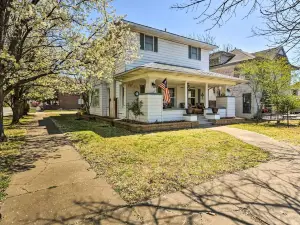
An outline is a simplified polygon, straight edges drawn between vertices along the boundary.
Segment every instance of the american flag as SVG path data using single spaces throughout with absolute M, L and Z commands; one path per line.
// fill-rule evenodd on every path
M 158 86 L 164 91 L 164 102 L 168 104 L 172 101 L 171 100 L 169 90 L 167 84 L 167 79 L 162 80 L 164 81 Z

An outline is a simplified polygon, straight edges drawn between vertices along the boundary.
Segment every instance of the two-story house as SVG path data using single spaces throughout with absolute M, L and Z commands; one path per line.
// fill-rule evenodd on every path
M 135 32 L 140 42 L 140 58 L 130 64 L 119 63 L 116 74 L 114 76 L 114 82 L 110 84 L 103 83 L 95 87 L 96 93 L 94 96 L 91 109 L 91 114 L 102 116 L 109 116 L 115 118 L 132 118 L 127 109 L 127 104 L 132 102 L 137 98 L 143 102 L 142 110 L 144 115 L 138 118 L 139 121 L 150 123 L 154 122 L 184 120 L 185 109 L 189 107 L 194 107 L 203 108 L 204 115 L 212 113 L 209 108 L 209 93 L 212 88 L 223 86 L 225 91 L 227 86 L 231 86 L 245 82 L 244 80 L 236 77 L 215 73 L 209 71 L 209 54 L 216 46 L 196 40 L 178 35 L 165 31 L 127 21 L 132 32 Z M 228 97 L 224 96 L 217 99 L 217 107 L 220 108 L 221 117 L 235 117 L 235 101 L 233 97 Z M 159 86 L 165 78 L 167 79 L 171 102 L 168 107 L 164 109 L 163 104 L 163 94 L 160 89 Z
M 246 52 L 240 49 L 235 49 L 229 52 L 219 51 L 214 53 L 210 55 L 210 71 L 234 77 L 240 77 L 237 71 L 238 66 L 246 61 L 251 60 L 258 58 L 264 58 L 270 60 L 275 59 L 279 57 L 287 57 L 283 47 L 278 47 L 274 48 L 268 49 L 262 51 L 251 53 Z M 229 95 L 235 96 L 236 102 L 236 116 L 246 118 L 253 118 L 257 113 L 257 106 L 256 99 L 260 105 L 260 100 L 262 96 L 262 93 L 256 93 L 257 99 L 256 98 L 252 90 L 248 84 L 240 84 L 228 88 L 230 91 Z M 297 67 L 293 66 L 294 69 L 298 69 Z

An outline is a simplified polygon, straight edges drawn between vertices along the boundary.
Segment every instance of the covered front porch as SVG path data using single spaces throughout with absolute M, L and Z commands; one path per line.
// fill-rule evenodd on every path
M 141 67 L 124 73 L 117 76 L 121 95 L 119 96 L 122 105 L 119 109 L 119 117 L 132 119 L 132 115 L 126 109 L 126 105 L 137 98 L 143 102 L 142 111 L 144 115 L 139 116 L 138 121 L 149 123 L 175 121 L 194 121 L 200 118 L 217 119 L 228 117 L 235 117 L 235 98 L 227 95 L 227 87 L 235 85 L 238 81 L 242 82 L 243 80 L 236 78 L 218 74 L 196 70 L 188 71 L 181 71 L 173 66 L 172 70 L 168 69 Z M 165 78 L 167 78 L 171 101 L 167 106 L 163 104 L 163 94 L 159 86 Z M 211 108 L 218 108 L 218 113 L 213 113 Z M 219 93 L 220 97 L 216 97 Z

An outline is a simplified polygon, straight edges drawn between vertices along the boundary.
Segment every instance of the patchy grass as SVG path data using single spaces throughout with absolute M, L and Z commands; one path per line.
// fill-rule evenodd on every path
M 271 123 L 265 122 L 256 124 L 256 123 L 239 124 L 231 125 L 229 127 L 233 127 L 251 131 L 266 135 L 280 141 L 283 141 L 291 143 L 291 144 L 300 145 L 300 121 L 298 120 L 293 120 L 295 121 L 291 121 L 291 126 L 289 127 L 288 128 L 286 124 L 280 124 L 278 125 L 274 122 L 269 122 Z
M 8 186 L 12 172 L 13 174 L 12 167 L 13 163 L 20 154 L 20 147 L 24 144 L 24 140 L 26 133 L 26 129 L 21 126 L 29 123 L 33 120 L 33 116 L 26 116 L 20 120 L 21 125 L 17 125 L 11 126 L 9 125 L 11 121 L 11 117 L 5 117 L 4 120 L 5 132 L 8 138 L 8 141 L 4 143 L 0 143 L 0 203 L 4 199 L 5 195 L 5 191 Z
M 29 113 L 36 113 L 36 108 L 35 107 L 31 107 L 29 111 Z
M 130 203 L 142 201 L 155 197 L 165 193 L 175 192 L 183 188 L 191 187 L 216 176 L 226 173 L 249 168 L 267 160 L 270 155 L 260 149 L 245 143 L 231 136 L 224 133 L 202 129 L 162 132 L 146 134 L 133 134 L 125 130 L 108 126 L 99 122 L 95 122 L 80 120 L 74 120 L 74 116 L 62 116 L 53 118 L 62 131 L 67 132 L 79 151 L 91 164 L 98 174 L 104 175 L 108 181 L 121 196 L 125 200 Z

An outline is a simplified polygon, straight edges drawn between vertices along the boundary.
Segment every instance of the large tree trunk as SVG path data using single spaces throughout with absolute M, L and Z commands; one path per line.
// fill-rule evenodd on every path
M 14 95 L 12 97 L 12 106 L 13 116 L 11 124 L 18 124 L 23 114 L 22 113 L 22 102 L 20 93 L 20 89 L 19 87 L 15 87 L 14 90 Z
M 4 114 L 3 110 L 4 104 L 4 98 L 3 87 L 0 87 L 0 142 L 4 142 L 7 141 L 7 138 L 4 132 L 4 125 L 3 120 Z
M 84 109 L 87 114 L 90 115 L 90 103 L 89 94 L 85 93 L 83 93 L 82 96 L 83 102 L 84 100 Z
M 13 116 L 11 124 L 18 124 L 22 114 L 21 113 L 21 105 L 19 100 L 17 100 L 13 102 L 12 106 Z
M 30 111 L 30 107 L 26 100 L 23 100 L 23 104 L 22 102 L 23 106 L 23 110 L 22 114 L 23 116 L 28 115 L 29 111 Z

